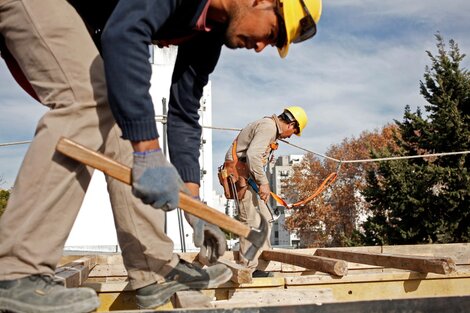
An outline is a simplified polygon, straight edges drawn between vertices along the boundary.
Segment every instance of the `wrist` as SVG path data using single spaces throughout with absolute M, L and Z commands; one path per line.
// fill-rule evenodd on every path
M 161 152 L 161 148 L 156 149 L 143 151 L 135 151 L 132 153 L 136 156 L 144 156 L 158 152 Z
M 161 150 L 160 147 L 158 140 L 159 139 L 151 139 L 153 140 L 133 141 L 131 142 L 133 149 L 136 152 L 143 152 L 155 150 Z

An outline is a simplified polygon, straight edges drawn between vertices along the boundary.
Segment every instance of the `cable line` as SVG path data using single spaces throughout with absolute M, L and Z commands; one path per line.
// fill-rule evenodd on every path
M 349 160 L 341 160 L 313 151 L 289 142 L 283 139 L 279 139 L 279 140 L 289 145 L 301 150 L 338 163 L 337 170 L 329 175 L 312 195 L 301 201 L 299 201 L 293 204 L 287 204 L 285 200 L 275 194 L 271 193 L 272 197 L 281 205 L 290 208 L 301 206 L 310 201 L 317 196 L 333 183 L 338 176 L 342 164 L 349 163 L 359 163 L 376 162 L 408 159 L 432 157 L 439 157 L 443 156 L 469 154 L 470 151 L 450 152 L 435 153 L 429 154 L 406 156 L 398 156 L 381 158 Z M 219 127 L 215 126 L 201 125 L 202 128 L 217 130 L 237 131 L 239 132 L 243 129 L 239 128 Z M 27 144 L 31 143 L 31 141 L 17 141 L 19 142 L 0 143 L 0 147 Z M 167 115 L 155 115 L 155 121 L 163 124 L 167 124 Z
M 411 159 L 416 158 L 437 157 L 453 155 L 469 154 L 470 151 L 448 152 L 436 153 L 419 155 L 405 156 L 400 156 L 381 158 L 368 159 L 348 160 L 342 160 L 331 157 L 305 148 L 289 142 L 289 141 L 282 139 L 278 139 L 281 141 L 289 145 L 306 152 L 311 153 L 320 157 L 331 160 L 338 163 L 358 163 L 377 162 L 394 160 Z M 237 131 L 241 131 L 243 129 L 239 128 L 219 127 L 215 126 L 201 125 L 202 128 L 217 130 Z M 20 141 L 14 142 L 0 143 L 0 147 L 27 144 L 31 143 L 31 141 Z M 156 115 L 155 118 L 156 122 L 165 123 L 167 122 L 167 115 Z
M 28 144 L 32 142 L 30 141 L 19 141 L 17 142 L 12 142 L 4 143 L 0 143 L 0 147 L 5 146 L 11 146 L 15 145 Z

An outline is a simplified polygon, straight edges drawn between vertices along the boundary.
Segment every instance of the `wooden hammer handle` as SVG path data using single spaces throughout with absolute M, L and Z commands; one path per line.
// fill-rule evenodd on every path
M 55 148 L 63 154 L 77 161 L 101 171 L 105 174 L 127 184 L 131 185 L 131 169 L 128 167 L 102 154 L 87 148 L 69 139 L 62 137 Z M 248 226 L 232 218 L 181 192 L 179 193 L 180 198 L 179 207 L 183 210 L 208 222 L 218 226 L 232 233 L 246 238 L 249 234 L 251 230 Z

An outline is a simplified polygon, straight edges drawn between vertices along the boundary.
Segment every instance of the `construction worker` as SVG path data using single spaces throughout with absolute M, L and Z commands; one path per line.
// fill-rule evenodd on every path
M 156 1 L 146 0 L 95 1 L 77 0 L 0 0 L 0 38 L 2 54 L 18 82 L 33 96 L 50 109 L 39 121 L 35 135 L 22 164 L 6 209 L 0 221 L 0 310 L 19 312 L 89 312 L 100 306 L 95 290 L 87 288 L 65 288 L 53 280 L 54 271 L 83 199 L 92 174 L 92 170 L 56 152 L 55 147 L 60 137 L 67 137 L 94 150 L 99 151 L 132 168 L 132 188 L 107 176 L 108 187 L 118 239 L 131 287 L 136 290 L 136 300 L 139 308 L 149 308 L 164 304 L 177 290 L 213 288 L 231 278 L 230 269 L 219 264 L 202 269 L 186 263 L 173 253 L 173 242 L 164 232 L 165 211 L 174 209 L 179 201 L 179 190 L 185 190 L 195 197 L 199 196 L 200 172 L 198 161 L 201 128 L 198 122 L 198 110 L 203 88 L 216 64 L 222 47 L 254 49 L 258 53 L 268 45 L 277 46 L 281 56 L 285 57 L 291 44 L 313 37 L 321 12 L 321 0 L 197 0 L 193 1 L 165 0 Z M 168 118 L 168 138 L 171 163 L 167 161 L 160 149 L 151 98 L 149 92 L 151 71 L 148 46 L 152 43 L 160 45 L 177 44 L 179 49 L 171 85 Z M 194 235 L 194 242 L 211 253 L 210 259 L 214 260 L 225 252 L 225 238 L 217 227 L 204 223 Z M 189 217 L 191 225 L 202 225 L 200 220 Z
M 308 121 L 305 111 L 300 106 L 291 106 L 284 109 L 281 115 L 261 118 L 243 128 L 226 153 L 224 167 L 236 167 L 236 182 L 232 181 L 236 186 L 238 192 L 236 198 L 240 221 L 252 227 L 258 227 L 260 223 L 260 214 L 268 221 L 272 220 L 273 214 L 267 205 L 271 192 L 268 179 L 266 175 L 265 168 L 272 153 L 278 146 L 277 139 L 289 138 L 294 134 L 300 136 Z M 258 257 L 263 249 L 271 249 L 268 235 L 265 244 L 253 261 L 248 261 L 240 255 L 240 263 L 252 269 L 254 276 L 263 276 L 263 271 L 256 270 L 258 263 Z M 249 242 L 245 238 L 240 238 L 240 250 L 243 254 L 249 246 Z

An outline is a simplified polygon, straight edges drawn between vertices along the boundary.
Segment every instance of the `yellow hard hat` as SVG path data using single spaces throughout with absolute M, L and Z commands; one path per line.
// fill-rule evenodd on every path
M 319 22 L 322 11 L 322 0 L 276 0 L 278 3 L 278 9 L 284 22 L 285 40 L 284 44 L 280 48 L 278 45 L 278 51 L 282 59 L 287 55 L 290 44 L 301 42 L 310 38 L 316 34 L 316 24 Z
M 300 136 L 301 136 L 301 134 L 306 125 L 307 125 L 308 119 L 306 112 L 301 107 L 297 106 L 290 106 L 284 109 L 284 113 L 289 113 L 298 124 L 299 128 L 299 132 L 295 135 Z

